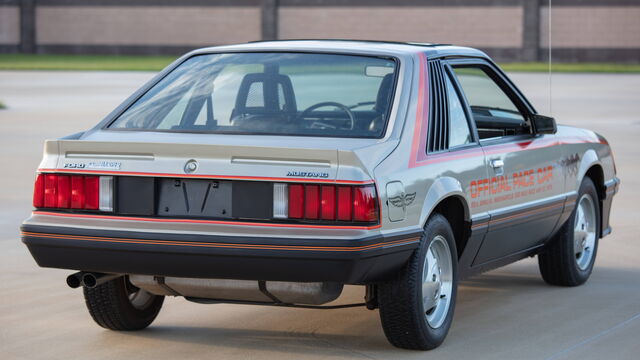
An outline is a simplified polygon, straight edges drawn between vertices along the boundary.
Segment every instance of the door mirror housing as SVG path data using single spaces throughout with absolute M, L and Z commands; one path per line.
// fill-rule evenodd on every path
M 555 134 L 557 131 L 557 127 L 555 119 L 551 117 L 535 114 L 531 119 L 532 124 L 535 134 Z

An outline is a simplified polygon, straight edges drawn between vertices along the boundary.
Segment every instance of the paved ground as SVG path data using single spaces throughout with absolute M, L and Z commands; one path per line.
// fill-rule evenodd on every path
M 244 358 L 305 359 L 309 358 L 548 359 L 637 359 L 640 352 L 640 248 L 639 231 L 640 123 L 640 75 L 555 75 L 553 113 L 561 122 L 592 128 L 608 137 L 615 152 L 622 189 L 615 202 L 612 221 L 614 233 L 602 242 L 592 279 L 583 287 L 568 289 L 545 286 L 540 278 L 535 260 L 531 259 L 483 275 L 462 283 L 453 327 L 443 347 L 428 353 L 398 350 L 387 344 L 381 329 L 377 312 L 363 309 L 347 309 L 330 311 L 298 310 L 232 305 L 195 305 L 180 299 L 169 299 L 154 325 L 146 331 L 134 333 L 109 332 L 94 325 L 84 307 L 80 291 L 69 289 L 64 283 L 66 271 L 38 269 L 18 237 L 19 221 L 28 216 L 34 171 L 40 159 L 43 139 L 62 136 L 91 126 L 152 75 L 141 73 L 0 72 L 0 97 L 10 108 L 0 111 L 0 167 L 4 170 L 0 180 L 0 359 L 117 359 Z M 513 77 L 542 113 L 547 113 L 547 76 L 538 74 L 517 74 Z M 360 301 L 361 289 L 356 287 L 347 289 L 341 300 Z

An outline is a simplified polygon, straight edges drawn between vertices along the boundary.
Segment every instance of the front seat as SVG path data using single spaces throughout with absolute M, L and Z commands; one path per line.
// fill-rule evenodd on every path
M 286 75 L 274 73 L 251 73 L 245 75 L 240 85 L 236 99 L 235 107 L 232 112 L 231 121 L 235 126 L 253 130 L 266 130 L 271 129 L 274 123 L 285 123 L 296 116 L 297 110 L 292 84 L 290 78 Z

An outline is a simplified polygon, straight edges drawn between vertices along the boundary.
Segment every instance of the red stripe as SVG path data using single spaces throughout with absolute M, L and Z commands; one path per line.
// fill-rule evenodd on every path
M 102 175 L 122 175 L 143 176 L 166 177 L 194 178 L 211 179 L 245 180 L 273 181 L 286 182 L 301 182 L 347 184 L 370 184 L 375 182 L 372 180 L 361 181 L 351 180 L 336 180 L 326 179 L 304 178 L 291 178 L 269 177 L 241 176 L 204 174 L 187 174 L 165 173 L 139 172 L 90 170 L 78 169 L 52 169 L 42 168 L 37 170 L 40 173 L 76 173 Z
M 415 120 L 413 139 L 409 162 L 409 168 L 420 166 L 419 162 L 424 161 L 426 156 L 426 141 L 428 125 L 428 89 L 426 85 L 428 76 L 426 62 L 426 55 L 423 53 L 419 53 L 419 74 L 418 95 L 416 113 L 416 122 Z
M 32 215 L 40 215 L 77 218 L 100 219 L 110 220 L 133 221 L 155 222 L 162 223 L 191 223 L 210 224 L 227 225 L 250 226 L 266 227 L 287 228 L 307 228 L 330 229 L 344 229 L 367 230 L 377 229 L 381 227 L 381 224 L 370 226 L 350 226 L 328 225 L 294 224 L 266 223 L 245 222 L 237 221 L 204 220 L 194 219 L 156 218 L 134 217 L 85 214 L 62 213 L 41 211 L 33 211 Z

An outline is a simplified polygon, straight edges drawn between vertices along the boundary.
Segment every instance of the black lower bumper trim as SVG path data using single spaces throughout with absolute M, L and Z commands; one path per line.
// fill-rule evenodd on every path
M 350 284 L 359 284 L 380 281 L 391 277 L 404 265 L 419 242 L 420 233 L 403 233 L 391 237 L 377 236 L 354 240 L 234 237 L 96 230 L 45 226 L 25 225 L 21 228 L 23 240 L 39 266 L 95 272 L 187 277 L 282 281 L 301 281 L 305 282 L 328 281 Z

